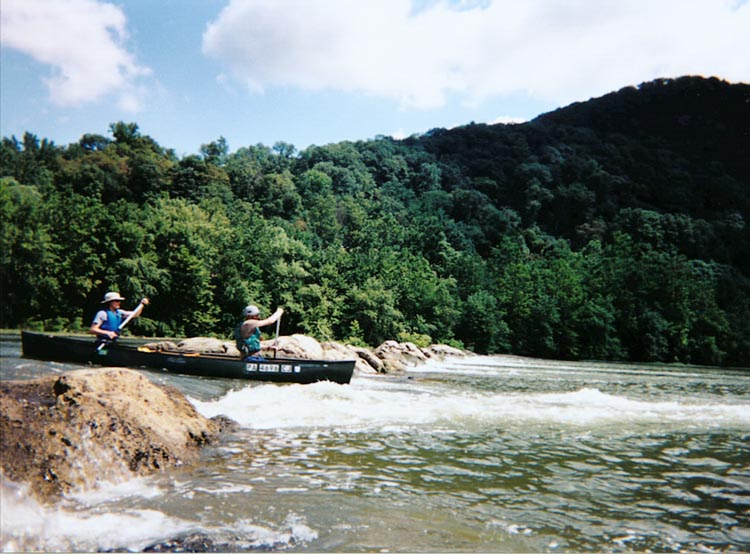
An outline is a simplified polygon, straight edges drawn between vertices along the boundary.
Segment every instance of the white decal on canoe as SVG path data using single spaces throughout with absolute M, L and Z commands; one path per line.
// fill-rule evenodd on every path
M 276 373 L 279 372 L 279 366 L 276 364 L 265 363 L 261 363 L 260 365 L 259 363 L 259 371 L 262 372 L 272 372 Z
M 246 363 L 245 371 L 248 372 L 254 372 L 258 371 L 258 364 L 256 363 Z

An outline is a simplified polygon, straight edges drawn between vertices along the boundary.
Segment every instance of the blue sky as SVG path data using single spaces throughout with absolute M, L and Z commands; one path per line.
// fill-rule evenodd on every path
M 731 82 L 750 82 L 750 4 L 745 0 L 110 0 L 2 0 L 0 7 L 0 129 L 3 136 L 21 136 L 26 130 L 61 145 L 77 141 L 84 133 L 107 134 L 111 122 L 137 122 L 141 131 L 181 155 L 197 153 L 201 145 L 224 136 L 232 152 L 243 145 L 284 141 L 304 150 L 307 146 L 386 135 L 400 138 L 438 127 L 448 128 L 473 122 L 521 122 L 548 111 L 656 78 L 686 75 L 716 76 Z

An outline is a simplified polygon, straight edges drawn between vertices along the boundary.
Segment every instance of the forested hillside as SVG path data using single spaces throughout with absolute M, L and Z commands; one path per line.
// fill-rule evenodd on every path
M 252 301 L 267 310 L 284 305 L 283 333 L 301 332 L 320 338 L 375 345 L 387 339 L 452 343 L 483 353 L 509 353 L 553 358 L 683 362 L 750 367 L 750 85 L 688 77 L 647 83 L 549 113 L 523 125 L 470 125 L 450 130 L 438 129 L 401 141 L 388 138 L 314 146 L 299 152 L 290 144 L 240 146 L 232 152 L 223 138 L 205 144 L 198 155 L 180 156 L 140 132 L 136 123 L 112 123 L 108 135 L 86 134 L 76 143 L 61 147 L 31 134 L 3 138 L 0 154 L 2 238 L 2 326 L 74 330 L 86 328 L 105 290 L 119 290 L 132 306 L 142 294 L 153 299 L 145 314 L 131 324 L 133 333 L 164 336 L 230 335 L 243 306 Z

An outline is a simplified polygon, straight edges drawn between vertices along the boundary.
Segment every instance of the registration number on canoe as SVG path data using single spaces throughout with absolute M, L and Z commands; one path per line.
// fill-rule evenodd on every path
M 254 372 L 271 373 L 300 373 L 301 367 L 290 364 L 262 363 L 255 362 L 253 363 L 246 363 L 245 371 L 248 373 Z

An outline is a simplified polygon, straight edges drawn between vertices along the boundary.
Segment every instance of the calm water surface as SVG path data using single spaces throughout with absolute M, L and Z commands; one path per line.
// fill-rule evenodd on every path
M 3 481 L 0 516 L 3 550 L 127 550 L 162 549 L 171 541 L 234 551 L 395 552 L 491 552 L 635 551 L 678 552 L 750 551 L 750 372 L 702 368 L 556 362 L 510 357 L 474 357 L 424 364 L 399 377 L 355 377 L 351 384 L 273 385 L 147 373 L 152 380 L 180 387 L 204 416 L 227 415 L 241 426 L 205 452 L 203 464 L 150 478 L 103 484 L 98 490 L 73 493 L 55 508 L 39 506 L 16 484 Z M 78 366 L 22 359 L 18 338 L 2 340 L 2 379 L 23 379 L 74 369 Z

